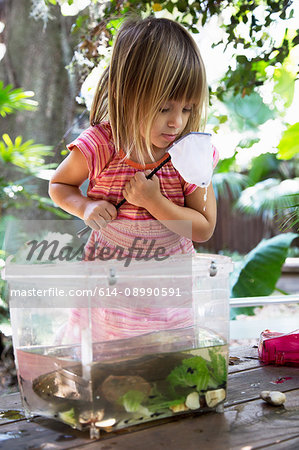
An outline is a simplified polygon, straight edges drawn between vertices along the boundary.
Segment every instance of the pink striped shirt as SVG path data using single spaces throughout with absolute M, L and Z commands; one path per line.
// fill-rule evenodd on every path
M 86 130 L 74 141 L 68 145 L 69 151 L 76 147 L 80 150 L 86 159 L 89 171 L 89 184 L 87 193 L 88 197 L 95 199 L 103 199 L 115 205 L 123 199 L 122 192 L 127 181 L 131 179 L 138 171 L 156 168 L 169 154 L 164 155 L 160 160 L 143 166 L 127 158 L 123 151 L 117 152 L 113 142 L 111 127 L 107 121 L 103 123 L 90 127 Z M 155 239 L 157 246 L 165 245 L 168 254 L 183 253 L 193 253 L 194 249 L 192 240 L 176 235 L 155 219 L 151 215 L 146 209 L 125 202 L 118 210 L 117 219 L 113 221 L 105 228 L 100 231 L 93 231 L 86 249 L 88 253 L 97 241 L 99 245 L 98 249 L 103 246 L 114 248 L 118 245 L 124 248 L 130 248 L 135 237 L 151 240 Z M 170 160 L 156 174 L 159 178 L 161 193 L 167 198 L 179 206 L 184 206 L 186 196 L 193 192 L 198 186 L 186 182 L 174 167 Z M 218 160 L 218 152 L 214 147 L 213 152 L 214 168 Z
M 135 162 L 128 159 L 123 151 L 117 152 L 113 143 L 111 128 L 109 122 L 103 122 L 86 130 L 74 141 L 67 146 L 70 151 L 76 146 L 82 153 L 86 159 L 89 172 L 89 184 L 87 194 L 91 199 L 103 199 L 115 205 L 123 199 L 122 192 L 126 183 L 138 171 L 156 168 L 169 154 L 164 155 L 159 161 L 142 166 Z M 145 209 L 126 202 L 119 208 L 117 218 L 99 231 L 92 231 L 85 248 L 85 258 L 98 256 L 102 248 L 107 247 L 113 251 L 119 246 L 123 248 L 123 255 L 127 255 L 136 237 L 142 238 L 143 242 L 155 242 L 151 249 L 151 255 L 161 246 L 166 250 L 165 254 L 170 255 L 183 253 L 191 254 L 195 252 L 192 240 L 174 233 L 157 220 Z M 94 308 L 92 312 L 92 341 L 101 341 L 124 338 L 153 331 L 191 326 L 193 322 L 192 310 L 182 307 L 180 308 L 158 308 L 128 309 Z M 179 206 L 184 206 L 186 196 L 195 191 L 197 185 L 186 183 L 169 160 L 156 174 L 159 179 L 161 192 L 167 198 Z M 84 309 L 73 309 L 63 340 L 66 343 L 80 342 L 81 329 L 88 326 L 88 311 Z M 214 148 L 213 152 L 214 168 L 218 160 L 218 151 Z M 190 238 L 192 225 L 190 223 Z

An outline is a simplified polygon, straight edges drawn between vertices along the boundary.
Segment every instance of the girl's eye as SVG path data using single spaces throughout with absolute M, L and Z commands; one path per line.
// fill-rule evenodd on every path
M 185 107 L 184 109 L 183 107 L 183 112 L 191 113 L 190 112 L 192 111 L 192 107 Z
M 161 113 L 165 113 L 169 111 L 169 108 L 162 108 L 159 110 Z

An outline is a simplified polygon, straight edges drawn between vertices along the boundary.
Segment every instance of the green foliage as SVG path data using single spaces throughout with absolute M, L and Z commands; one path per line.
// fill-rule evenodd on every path
M 299 154 L 299 122 L 298 122 L 288 128 L 283 134 L 282 138 L 279 143 L 278 146 L 279 151 L 278 156 L 278 158 L 283 159 L 290 159 L 295 156 Z
M 157 412 L 175 405 L 183 404 L 190 389 L 195 389 L 200 393 L 205 391 L 210 388 L 216 388 L 224 384 L 227 378 L 227 365 L 225 357 L 219 353 L 217 349 L 209 349 L 209 356 L 210 360 L 197 356 L 190 357 L 183 359 L 180 365 L 175 367 L 169 374 L 166 379 L 169 388 L 164 390 L 163 394 L 158 390 L 156 386 L 152 388 L 149 397 L 142 392 L 137 390 L 130 390 L 120 397 L 119 402 L 125 409 L 128 412 L 132 413 L 137 412 L 147 416 L 153 411 Z
M 37 186 L 35 172 L 39 167 L 48 168 L 54 165 L 45 165 L 45 157 L 51 154 L 51 147 L 39 144 L 35 144 L 33 140 L 29 140 L 24 142 L 21 136 L 16 137 L 14 142 L 7 133 L 4 133 L 0 142 L 0 163 L 1 167 L 0 184 L 0 249 L 3 246 L 4 234 L 7 222 L 11 218 L 3 214 L 9 210 L 12 211 L 25 210 L 28 208 L 33 207 L 49 211 L 63 218 L 69 218 L 69 215 L 58 209 L 49 198 L 40 196 L 37 192 Z M 36 109 L 37 102 L 29 99 L 35 94 L 32 92 L 26 92 L 21 89 L 13 89 L 11 85 L 4 86 L 3 81 L 0 81 L 0 115 L 4 117 L 17 111 L 32 111 Z M 7 296 L 7 286 L 5 282 L 0 279 L 0 319 L 8 318 L 8 308 L 7 304 L 4 300 Z M 5 260 L 5 252 L 1 249 L 0 260 L 1 265 Z
M 269 175 L 278 173 L 279 167 L 279 162 L 278 162 L 275 154 L 271 153 L 263 153 L 257 157 L 252 160 L 252 164 L 248 176 L 248 186 L 252 186 L 268 177 Z
M 299 236 L 298 234 L 292 233 L 285 233 L 266 240 L 262 240 L 245 258 L 233 275 L 231 294 L 232 297 L 243 297 L 266 296 L 271 294 L 274 290 L 281 273 L 281 268 L 287 256 L 288 250 L 293 240 Z
M 231 196 L 232 199 L 237 199 L 241 195 L 243 187 L 247 185 L 247 176 L 236 172 L 227 171 L 227 172 L 222 171 L 220 172 L 217 171 L 213 176 L 213 186 L 216 198 L 218 201 L 219 197 Z
M 285 209 L 292 207 L 289 200 L 298 198 L 299 196 L 298 190 L 299 180 L 298 178 L 292 179 L 288 179 L 281 181 L 275 178 L 268 178 L 259 182 L 258 182 L 242 191 L 240 197 L 236 203 L 235 207 L 248 214 L 260 215 L 264 217 L 265 220 L 272 220 L 276 217 L 283 216 L 285 213 Z
M 14 90 L 10 84 L 4 87 L 4 83 L 0 79 L 0 115 L 4 118 L 7 114 L 11 114 L 17 111 L 28 110 L 32 111 L 36 109 L 37 105 L 37 101 L 31 100 L 29 99 L 34 96 L 34 93 L 30 91 L 24 91 L 20 88 Z
M 243 132 L 249 130 L 256 132 L 257 128 L 268 120 L 274 118 L 274 111 L 269 108 L 263 101 L 260 95 L 256 92 L 254 92 L 249 95 L 243 96 L 240 94 L 233 94 L 230 90 L 223 97 L 226 106 L 231 114 L 231 123 L 232 127 L 240 132 Z
M 22 137 L 18 136 L 15 140 L 15 142 L 12 141 L 8 134 L 3 134 L 2 141 L 0 139 L 0 162 L 5 163 L 10 163 L 23 169 L 27 172 L 30 172 L 30 167 L 39 167 L 45 164 L 44 156 L 47 156 L 51 154 L 51 147 L 38 144 L 34 144 L 34 140 L 29 140 L 25 142 L 22 142 Z
M 35 144 L 33 139 L 23 142 L 22 136 L 17 136 L 13 142 L 12 138 L 5 132 L 0 140 L 0 162 L 1 166 L 0 187 L 0 212 L 12 208 L 16 210 L 28 208 L 34 206 L 40 209 L 49 211 L 63 218 L 69 218 L 69 215 L 58 209 L 49 198 L 43 197 L 37 194 L 36 172 L 37 168 L 43 167 L 44 169 L 56 166 L 55 164 L 45 164 L 45 157 L 51 155 L 51 147 L 39 144 Z M 35 94 L 32 92 L 26 92 L 21 89 L 14 89 L 9 85 L 5 87 L 0 80 L 0 114 L 4 117 L 8 114 L 18 111 L 29 110 L 33 110 L 37 107 L 37 102 L 28 99 Z
M 227 366 L 226 359 L 218 352 L 214 350 L 209 350 L 209 352 L 210 362 L 208 362 L 208 366 L 210 373 L 211 377 L 215 380 L 215 387 L 217 387 L 221 385 L 225 382 L 227 375 Z M 209 385 L 211 386 L 212 385 L 212 381 L 210 381 Z
M 71 409 L 67 411 L 59 412 L 59 417 L 63 422 L 75 427 L 77 423 L 75 415 L 75 411 L 74 408 L 71 408 Z
M 183 360 L 181 365 L 173 369 L 167 378 L 167 380 L 174 389 L 176 386 L 187 387 L 194 387 L 199 392 L 207 390 L 209 388 L 215 388 L 225 382 L 227 374 L 226 365 L 226 360 L 221 354 L 214 350 L 209 350 L 209 354 L 211 361 L 206 360 L 200 356 L 196 356 L 189 358 Z
M 173 396 L 177 398 L 172 399 L 170 394 L 167 396 L 164 395 L 155 388 L 151 390 L 151 397 L 146 397 L 144 393 L 140 391 L 134 390 L 129 391 L 121 397 L 119 401 L 127 412 L 137 412 L 143 415 L 147 416 L 151 414 L 151 412 L 162 410 L 176 405 L 184 403 L 185 397 L 177 395 Z
M 279 94 L 280 98 L 283 98 L 285 102 L 285 108 L 288 108 L 292 103 L 294 95 L 295 85 L 295 75 L 282 66 L 283 67 L 275 69 L 273 78 L 275 83 L 274 92 Z
M 195 387 L 198 392 L 203 391 L 207 389 L 210 378 L 209 371 L 205 359 L 199 356 L 196 356 L 183 360 L 181 365 L 173 369 L 167 378 L 167 380 L 171 385 L 173 387 L 179 386 L 186 387 Z
M 124 407 L 127 412 L 136 412 L 140 409 L 141 404 L 145 398 L 145 394 L 143 392 L 135 390 L 130 390 L 123 395 L 120 400 L 121 403 Z
M 109 1 L 104 4 L 104 8 L 95 9 L 94 4 L 103 5 L 101 0 L 90 0 L 91 14 L 79 14 L 75 20 L 72 31 L 81 35 L 82 40 L 77 49 L 82 55 L 87 60 L 97 65 L 101 58 L 97 48 L 111 46 L 113 36 L 120 23 L 127 14 L 149 15 L 161 11 L 166 11 L 193 33 L 199 33 L 198 23 L 203 27 L 213 15 L 220 15 L 229 7 L 231 11 L 231 20 L 220 26 L 225 30 L 225 37 L 213 45 L 225 44 L 226 48 L 232 45 L 238 52 L 236 68 L 229 67 L 226 76 L 216 92 L 219 99 L 229 90 L 233 91 L 234 95 L 239 94 L 243 96 L 253 93 L 257 87 L 262 85 L 268 78 L 267 68 L 278 63 L 283 64 L 293 47 L 299 43 L 298 29 L 294 35 L 289 35 L 287 29 L 281 45 L 275 45 L 268 31 L 269 26 L 274 22 L 291 18 L 293 14 L 292 2 L 281 0 L 262 0 L 258 2 L 246 0 L 191 2 L 184 0 L 160 0 L 156 2 L 147 0 L 133 0 Z M 242 49 L 246 50 L 254 48 L 256 55 L 250 58 L 242 54 Z M 41 0 L 50 8 L 51 3 L 56 5 L 57 0 Z M 246 25 L 246 32 L 241 31 L 240 24 Z M 261 8 L 264 8 L 264 14 L 261 14 Z M 283 82 L 287 79 L 283 73 Z M 279 78 L 279 72 L 275 74 Z
M 299 232 L 299 193 L 296 194 L 283 196 L 289 205 L 286 209 L 286 211 L 284 215 L 284 218 L 281 223 L 280 227 L 281 231 L 285 231 L 293 229 L 297 232 Z

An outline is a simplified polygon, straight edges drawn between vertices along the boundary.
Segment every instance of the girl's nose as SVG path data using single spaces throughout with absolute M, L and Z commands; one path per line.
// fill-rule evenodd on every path
M 179 129 L 182 125 L 183 121 L 182 120 L 182 115 L 177 113 L 178 114 L 173 114 L 170 118 L 168 122 L 168 126 L 174 128 Z

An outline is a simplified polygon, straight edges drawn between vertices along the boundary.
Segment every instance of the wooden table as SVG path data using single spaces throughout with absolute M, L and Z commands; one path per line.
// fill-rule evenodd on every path
M 0 449 L 39 449 L 134 450 L 170 450 L 203 450 L 260 449 L 265 448 L 295 450 L 299 449 L 299 368 L 266 366 L 259 363 L 256 349 L 233 346 L 230 350 L 230 357 L 237 357 L 229 367 L 229 379 L 228 396 L 225 406 L 224 414 L 212 413 L 182 417 L 143 425 L 123 431 L 102 434 L 101 441 L 90 441 L 88 432 L 80 432 L 54 420 L 38 417 L 29 422 L 24 418 L 8 417 L 8 411 L 14 410 L 22 412 L 19 393 L 5 395 L 0 398 Z M 284 406 L 272 406 L 259 399 L 261 390 L 279 390 L 286 393 L 287 400 Z

